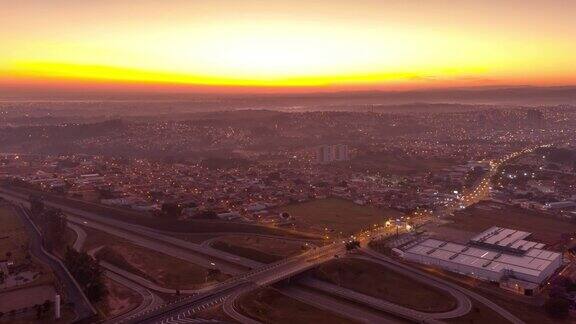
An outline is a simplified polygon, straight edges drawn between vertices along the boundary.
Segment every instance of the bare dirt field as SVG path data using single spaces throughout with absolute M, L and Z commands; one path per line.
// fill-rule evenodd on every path
M 142 301 L 142 297 L 132 290 L 110 279 L 106 278 L 104 282 L 108 290 L 108 294 L 105 300 L 96 305 L 99 311 L 103 313 L 107 317 L 113 317 L 125 313 L 138 306 Z
M 86 231 L 87 235 L 84 245 L 84 250 L 89 251 L 95 248 L 102 246 L 111 245 L 117 243 L 129 243 L 129 241 L 123 239 L 117 236 L 111 235 L 106 233 L 102 231 L 96 230 L 90 228 L 84 227 L 83 229 Z
M 323 231 L 326 227 L 332 234 L 338 234 L 349 235 L 371 227 L 376 223 L 380 224 L 384 223 L 386 219 L 400 217 L 402 213 L 389 209 L 380 209 L 375 207 L 359 205 L 347 200 L 334 198 L 314 200 L 302 203 L 291 204 L 278 208 L 278 211 L 287 212 L 294 217 L 298 228 L 309 229 L 316 229 L 316 231 Z
M 86 240 L 84 243 L 84 250 L 89 251 L 104 245 L 109 245 L 117 243 L 129 243 L 129 241 L 123 239 L 117 236 L 111 235 L 104 232 L 89 228 L 83 227 L 84 231 L 86 231 Z
M 271 288 L 265 288 L 249 293 L 241 297 L 238 301 L 239 308 L 243 314 L 264 323 L 277 323 L 281 324 L 308 323 L 321 324 L 354 323 L 354 322 L 330 312 L 317 308 L 294 299 L 290 298 Z
M 421 311 L 432 312 L 439 312 L 448 311 L 456 307 L 456 301 L 452 296 L 445 292 L 412 279 L 401 274 L 387 269 L 379 265 L 366 260 L 350 258 L 334 260 L 320 266 L 314 271 L 314 275 L 318 278 L 355 291 L 400 305 Z
M 215 248 L 257 261 L 265 263 L 269 263 L 304 252 L 310 247 L 304 243 L 280 239 L 261 237 L 246 235 L 239 235 L 235 236 L 225 236 L 213 242 L 212 245 Z
M 531 232 L 533 233 L 533 239 L 547 243 L 553 243 L 559 240 L 562 233 L 572 233 L 576 232 L 576 224 L 566 221 L 558 219 L 552 216 L 541 212 L 505 205 L 484 202 L 471 207 L 463 211 L 456 213 L 453 217 L 449 218 L 452 222 L 444 226 L 459 229 L 465 231 L 478 233 L 487 229 L 496 224 L 500 226 Z M 486 208 L 491 206 L 496 206 L 499 208 Z
M 194 289 L 206 284 L 208 269 L 155 251 L 127 243 L 117 243 L 108 245 L 97 253 L 96 257 L 155 282 L 164 287 L 176 289 Z M 216 278 L 208 279 L 210 281 L 221 281 L 226 279 L 230 276 L 223 274 L 219 274 Z

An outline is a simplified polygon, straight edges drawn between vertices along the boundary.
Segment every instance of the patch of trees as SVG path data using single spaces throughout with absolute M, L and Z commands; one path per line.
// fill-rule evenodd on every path
M 161 207 L 162 214 L 166 217 L 169 218 L 174 219 L 178 219 L 182 213 L 183 207 L 181 204 L 175 203 L 163 203 Z
M 549 293 L 549 298 L 545 301 L 544 307 L 548 315 L 553 318 L 560 319 L 568 317 L 569 314 L 570 302 L 568 298 L 570 293 L 576 292 L 576 283 L 567 277 L 559 276 L 554 279 L 551 287 Z
M 66 227 L 67 221 L 65 216 L 60 209 L 49 208 L 40 214 L 40 222 L 44 238 L 44 242 L 47 249 L 51 251 L 57 249 L 63 248 L 66 244 Z
M 48 300 L 47 300 L 42 304 L 36 304 L 34 307 L 36 314 L 36 319 L 41 320 L 41 319 L 45 319 L 49 313 L 52 306 L 52 303 Z
M 101 300 L 106 296 L 108 292 L 104 283 L 104 272 L 96 260 L 85 252 L 78 252 L 68 247 L 65 254 L 64 262 L 66 266 L 83 290 L 89 300 L 93 302 L 97 302 Z
M 64 248 L 66 242 L 65 238 L 67 221 L 65 215 L 58 209 L 46 207 L 41 197 L 32 194 L 29 199 L 31 207 L 31 212 L 32 216 L 40 226 L 40 229 L 43 234 L 45 247 L 50 251 L 58 249 Z
M 200 219 L 218 219 L 217 213 L 215 211 L 211 210 L 205 210 L 198 212 L 195 216 L 195 218 Z

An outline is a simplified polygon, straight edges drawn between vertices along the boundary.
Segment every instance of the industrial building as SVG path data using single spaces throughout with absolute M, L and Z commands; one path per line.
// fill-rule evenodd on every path
M 458 273 L 484 280 L 500 283 L 503 288 L 529 295 L 535 292 L 562 264 L 562 253 L 544 250 L 544 244 L 525 240 L 532 233 L 497 227 L 492 227 L 471 239 L 466 245 L 429 238 L 411 243 L 403 248 L 402 255 L 407 260 L 438 267 L 449 271 Z

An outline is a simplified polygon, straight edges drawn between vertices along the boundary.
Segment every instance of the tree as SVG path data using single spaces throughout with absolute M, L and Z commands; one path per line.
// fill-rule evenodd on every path
M 553 317 L 558 319 L 565 318 L 569 315 L 569 303 L 567 299 L 556 297 L 552 297 L 547 300 L 544 305 L 545 309 L 549 316 Z
M 45 206 L 43 201 L 41 197 L 36 195 L 31 195 L 29 198 L 30 203 L 31 207 L 31 213 L 36 216 L 40 215 L 44 210 Z
M 44 211 L 41 215 L 41 223 L 43 230 L 46 245 L 49 250 L 53 250 L 59 248 L 63 248 L 66 243 L 65 241 L 66 227 L 67 221 L 64 215 L 61 210 L 53 208 L 49 208 Z
M 211 210 L 203 210 L 205 211 L 201 211 L 196 214 L 196 218 L 203 219 L 218 219 L 217 213 L 215 211 Z
M 43 315 L 42 308 L 40 304 L 36 304 L 35 306 L 34 304 L 34 308 L 36 313 L 36 319 L 42 319 Z
M 181 215 L 182 209 L 183 209 L 181 205 L 174 203 L 163 203 L 161 209 L 163 213 L 163 214 L 169 218 L 176 219 Z
M 45 300 L 45 301 L 42 305 L 42 310 L 44 313 L 48 313 L 50 309 L 52 304 L 51 303 L 49 300 Z
M 67 247 L 64 260 L 65 265 L 81 287 L 82 287 L 87 297 L 94 302 L 100 301 L 108 292 L 104 283 L 104 273 L 97 260 L 96 260 L 85 252 L 78 252 L 68 247 Z

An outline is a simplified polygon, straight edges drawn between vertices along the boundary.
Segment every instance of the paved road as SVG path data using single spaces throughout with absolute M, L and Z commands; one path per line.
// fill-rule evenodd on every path
M 282 241 L 296 242 L 306 244 L 311 247 L 316 247 L 320 245 L 316 244 L 319 240 L 309 240 L 305 239 L 293 238 L 281 236 L 268 235 L 251 233 L 245 233 L 237 232 L 239 233 L 225 232 L 218 233 L 213 233 L 214 237 L 208 239 L 199 244 L 205 247 L 211 248 L 212 243 L 218 240 L 226 237 L 235 236 L 246 236 L 263 238 L 267 239 L 284 240 Z M 170 232 L 161 232 L 167 234 Z M 172 233 L 173 235 L 176 233 Z M 316 243 L 313 242 L 316 241 Z
M 464 316 L 471 310 L 472 306 L 470 300 L 464 295 L 457 291 L 453 292 L 458 295 L 458 306 L 453 310 L 446 312 L 440 312 L 436 313 L 424 312 L 405 307 L 349 289 L 319 280 L 308 278 L 300 281 L 300 283 L 308 287 L 355 302 L 360 303 L 375 309 L 399 316 L 399 317 L 418 322 L 437 323 L 439 319 L 455 318 Z M 438 284 L 440 289 L 449 290 L 452 294 L 452 289 L 446 287 Z
M 178 290 L 160 286 L 144 278 L 124 270 L 109 263 L 104 261 L 100 261 L 100 265 L 109 272 L 114 273 L 121 276 L 150 290 L 162 293 L 171 294 L 176 294 Z M 180 293 L 185 294 L 196 294 L 210 289 L 213 286 L 208 286 L 201 289 L 185 289 L 179 290 Z
M 128 312 L 113 318 L 108 319 L 105 323 L 118 323 L 122 322 L 146 312 L 156 309 L 164 304 L 164 300 L 157 295 L 151 292 L 147 289 L 113 272 L 109 271 L 105 271 L 105 275 L 109 278 L 117 282 L 122 285 L 127 287 L 137 292 L 142 298 L 142 303 L 137 307 Z
M 184 260 L 188 262 L 202 266 L 206 268 L 211 268 L 215 267 L 224 273 L 231 274 L 237 274 L 245 272 L 245 268 L 241 266 L 235 265 L 230 262 L 224 262 L 212 261 L 214 259 L 182 247 L 160 241 L 125 230 L 115 228 L 109 225 L 105 225 L 94 221 L 87 221 L 82 218 L 71 215 L 68 215 L 67 218 L 69 222 L 95 229 L 121 238 L 127 240 L 136 245 L 149 249 L 160 252 L 167 255 Z
M 69 221 L 87 226 L 97 226 L 102 230 L 107 231 L 111 234 L 129 239 L 133 239 L 138 236 L 138 242 L 142 242 L 146 238 L 146 244 L 151 245 L 153 241 L 156 248 L 159 244 L 170 245 L 184 249 L 196 253 L 196 260 L 204 259 L 200 265 L 207 263 L 206 259 L 219 260 L 222 262 L 214 262 L 218 265 L 228 264 L 229 268 L 232 264 L 241 265 L 247 268 L 254 268 L 259 265 L 257 262 L 218 250 L 201 246 L 201 245 L 159 233 L 159 232 L 144 226 L 128 223 L 105 216 L 60 204 L 49 201 L 44 201 L 46 205 L 60 209 L 64 212 L 71 215 L 67 216 Z M 20 203 L 28 204 L 28 198 L 26 195 L 3 188 L 0 188 L 0 196 L 6 199 Z M 125 236 L 130 233 L 130 238 Z M 222 268 L 221 271 L 226 272 Z
M 297 256 L 258 268 L 246 273 L 237 276 L 223 283 L 217 285 L 211 288 L 207 291 L 184 299 L 175 304 L 169 305 L 159 310 L 135 319 L 130 322 L 137 323 L 156 323 L 168 320 L 173 320 L 177 319 L 182 320 L 186 319 L 194 315 L 190 311 L 199 307 L 207 307 L 223 300 L 227 297 L 236 293 L 240 290 L 251 290 L 266 286 L 312 268 L 324 262 L 333 258 L 335 254 L 343 253 L 345 250 L 344 244 L 335 244 L 329 246 L 313 249 L 301 255 Z
M 362 252 L 371 257 L 373 262 L 376 262 L 395 271 L 400 272 L 405 275 L 413 276 L 417 276 L 420 278 L 425 278 L 427 284 L 434 285 L 440 283 L 453 289 L 457 290 L 466 295 L 490 308 L 512 323 L 521 324 L 524 322 L 508 311 L 486 298 L 476 293 L 456 284 L 431 275 L 420 270 L 401 263 L 381 254 L 369 249 L 362 249 Z
M 105 276 L 134 291 L 142 297 L 142 301 L 139 306 L 128 312 L 107 320 L 106 323 L 117 323 L 137 315 L 157 308 L 164 304 L 164 300 L 146 288 L 134 281 L 132 281 L 126 278 L 128 276 L 122 276 L 112 271 L 106 270 L 104 273 Z M 87 234 L 80 226 L 68 222 L 67 226 L 75 232 L 77 236 L 72 248 L 79 252 L 81 251 L 86 240 Z M 132 275 L 131 273 L 127 272 L 127 274 Z
M 236 303 L 239 297 L 246 292 L 248 292 L 248 289 L 244 290 L 239 289 L 231 295 L 226 298 L 223 305 L 223 311 L 229 316 L 240 323 L 245 324 L 260 324 L 260 322 L 249 317 L 245 316 L 236 310 Z
M 280 292 L 288 297 L 313 306 L 317 308 L 326 310 L 341 316 L 347 318 L 363 323 L 402 323 L 402 321 L 394 319 L 388 316 L 378 314 L 371 312 L 349 303 L 343 302 L 322 294 L 317 293 L 296 287 L 280 288 Z M 236 303 L 240 295 L 249 291 L 249 289 L 239 290 L 226 298 L 223 305 L 223 311 L 229 316 L 240 323 L 247 324 L 259 324 L 260 322 L 241 314 L 236 308 Z
M 30 238 L 30 250 L 31 254 L 50 267 L 63 285 L 68 300 L 74 303 L 74 309 L 78 320 L 83 320 L 91 318 L 98 314 L 83 292 L 81 288 L 62 262 L 56 257 L 45 250 L 42 243 L 43 239 L 41 233 L 29 216 L 28 212 L 23 207 L 16 207 L 17 212 L 22 219 Z
M 300 301 L 318 308 L 330 311 L 344 317 L 349 318 L 364 323 L 406 323 L 400 319 L 396 319 L 389 315 L 383 314 L 378 314 L 374 312 L 370 312 L 360 307 L 350 303 L 344 302 L 328 296 L 316 293 L 296 287 L 287 287 L 280 290 L 283 294 Z
M 67 222 L 67 227 L 73 230 L 77 236 L 72 248 L 77 252 L 81 252 L 83 247 L 86 240 L 87 234 L 81 227 L 73 223 L 69 222 Z

